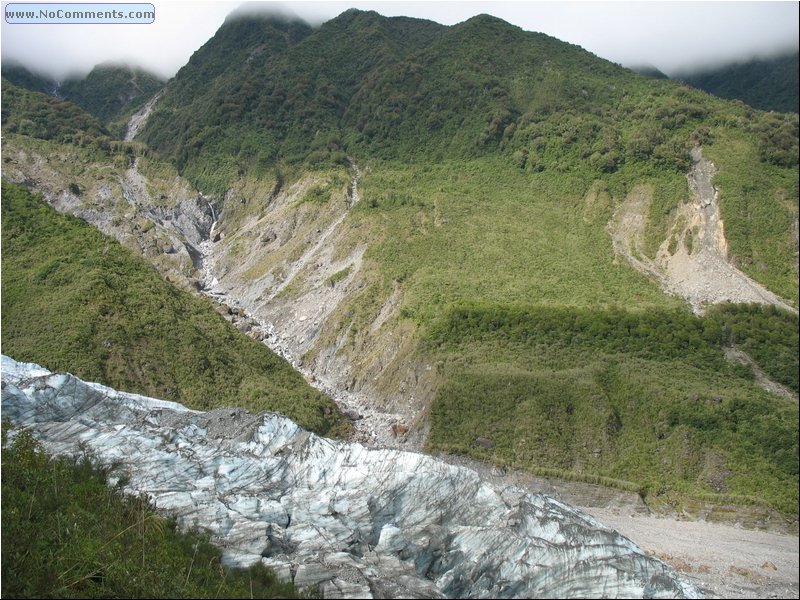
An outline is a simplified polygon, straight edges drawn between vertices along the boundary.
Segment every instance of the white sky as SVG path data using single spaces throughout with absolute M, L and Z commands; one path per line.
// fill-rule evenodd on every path
M 529 31 L 539 31 L 582 47 L 599 56 L 627 66 L 652 65 L 669 74 L 688 68 L 798 48 L 799 3 L 794 1 L 760 2 L 651 2 L 563 1 L 557 2 L 502 1 L 389 1 L 299 1 L 265 2 L 258 5 L 292 12 L 316 25 L 352 7 L 374 10 L 386 16 L 403 15 L 430 19 L 446 25 L 458 23 L 480 13 L 492 14 Z M 2 60 L 19 62 L 59 79 L 69 72 L 85 73 L 98 63 L 112 61 L 140 65 L 166 77 L 174 75 L 196 50 L 215 33 L 228 14 L 247 2 L 172 2 L 151 0 L 156 12 L 155 23 L 146 25 L 12 25 L 2 21 Z

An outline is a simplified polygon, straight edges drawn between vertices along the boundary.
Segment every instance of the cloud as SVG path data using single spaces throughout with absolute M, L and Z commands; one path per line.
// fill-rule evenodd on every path
M 690 68 L 776 53 L 798 47 L 798 2 L 421 2 L 413 1 L 377 2 L 203 2 L 183 3 L 152 0 L 156 10 L 155 23 L 148 25 L 2 25 L 2 56 L 4 61 L 14 59 L 58 79 L 71 72 L 87 72 L 96 64 L 110 60 L 143 66 L 165 77 L 172 76 L 216 31 L 231 12 L 269 12 L 290 16 L 296 15 L 316 26 L 352 7 L 375 10 L 386 16 L 415 16 L 451 25 L 481 13 L 492 14 L 530 31 L 538 31 L 581 46 L 599 56 L 626 65 L 651 64 L 669 74 Z
M 133 25 L 129 24 L 101 25 L 14 25 L 2 22 L 2 59 L 19 62 L 55 79 L 63 79 L 66 75 L 87 73 L 96 64 L 109 61 L 140 65 L 164 77 L 170 77 L 187 62 L 193 52 L 214 35 L 226 16 L 237 4 L 226 2 L 200 2 L 194 3 L 162 2 L 151 0 L 155 7 L 156 17 L 152 24 Z

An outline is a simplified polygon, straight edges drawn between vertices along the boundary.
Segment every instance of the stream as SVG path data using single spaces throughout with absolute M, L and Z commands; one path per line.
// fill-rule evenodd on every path
M 240 300 L 221 289 L 215 271 L 216 260 L 214 231 L 220 217 L 209 202 L 209 207 L 212 212 L 213 224 L 208 236 L 200 244 L 202 293 L 217 303 L 234 308 L 241 318 L 250 323 L 253 336 L 290 363 L 294 369 L 301 373 L 310 385 L 333 399 L 343 414 L 351 420 L 354 430 L 351 440 L 372 447 L 418 449 L 405 442 L 405 437 L 394 433 L 392 425 L 407 423 L 409 418 L 401 414 L 385 412 L 376 409 L 376 403 L 364 394 L 341 389 L 330 381 L 302 363 L 300 356 L 296 356 L 290 349 L 290 344 L 273 322 L 257 318 L 243 304 Z M 304 266 L 306 256 L 312 256 L 348 215 L 347 210 L 329 225 L 320 235 L 316 243 L 291 267 L 289 274 L 279 286 L 270 293 L 269 300 L 278 295 Z M 360 198 L 357 188 L 362 173 L 356 163 L 349 159 L 354 173 L 349 195 L 348 210 L 357 204 Z

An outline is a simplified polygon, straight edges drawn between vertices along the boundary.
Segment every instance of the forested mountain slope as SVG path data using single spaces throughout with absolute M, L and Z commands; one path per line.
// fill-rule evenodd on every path
M 3 65 L 2 74 L 5 79 L 16 86 L 30 91 L 44 93 L 60 100 L 67 100 L 80 107 L 118 134 L 122 133 L 121 127 L 130 115 L 138 109 L 163 87 L 165 81 L 144 69 L 109 63 L 98 65 L 84 76 L 71 75 L 62 81 L 56 81 L 49 78 L 32 72 L 23 66 L 14 64 Z
M 466 453 L 507 465 L 610 483 L 668 503 L 687 498 L 757 503 L 797 515 L 797 439 L 798 165 L 798 115 L 764 113 L 670 81 L 649 79 L 543 34 L 529 33 L 485 14 L 453 27 L 350 10 L 316 29 L 284 17 L 232 17 L 169 83 L 135 141 L 121 145 L 100 131 L 91 144 L 114 158 L 121 181 L 146 179 L 150 201 L 174 205 L 167 179 L 195 185 L 217 224 L 183 276 L 269 327 L 271 342 L 316 380 L 405 416 L 392 441 Z M 93 192 L 69 198 L 76 205 L 104 204 L 94 173 L 68 168 L 72 137 L 49 139 L 16 115 L 40 105 L 30 97 L 9 113 L 4 159 L 18 181 L 47 181 L 54 199 L 71 182 Z M 694 315 L 674 277 L 675 264 L 698 264 L 711 246 L 740 284 L 725 288 L 709 269 L 697 275 Z M 733 360 L 743 350 L 768 377 L 787 388 L 783 397 L 763 390 L 749 363 Z M 725 302 L 772 302 L 763 295 L 750 299 L 750 280 L 777 296 L 783 310 L 752 305 L 714 307 Z M 162 214 L 142 209 L 137 215 L 163 228 Z
M 715 68 L 677 74 L 674 78 L 723 98 L 740 100 L 753 107 L 763 110 L 798 113 L 800 105 L 800 54 L 796 52 L 774 57 L 750 60 Z
M 142 69 L 112 64 L 102 64 L 97 66 L 84 77 L 69 78 L 62 82 L 59 88 L 60 95 L 85 109 L 106 124 L 128 116 L 137 110 L 157 92 L 166 83 L 162 79 Z

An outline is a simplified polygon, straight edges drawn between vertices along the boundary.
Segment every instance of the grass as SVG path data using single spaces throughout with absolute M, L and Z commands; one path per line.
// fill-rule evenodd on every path
M 775 165 L 765 164 L 759 159 L 758 148 L 751 143 L 743 132 L 726 129 L 704 153 L 721 169 L 714 180 L 721 190 L 720 203 L 729 245 L 729 256 L 736 266 L 777 294 L 798 304 L 797 247 L 792 232 L 798 218 L 798 168 L 788 169 Z
M 721 348 L 725 342 L 743 346 L 769 374 L 791 386 L 798 345 L 781 333 L 794 324 L 778 315 L 731 314 L 700 321 L 691 316 L 681 300 L 664 294 L 658 284 L 615 257 L 606 227 L 614 208 L 637 188 L 651 195 L 641 251 L 651 258 L 672 229 L 677 208 L 688 200 L 689 147 L 697 143 L 717 166 L 722 217 L 733 263 L 790 302 L 798 303 L 797 249 L 792 237 L 798 214 L 797 116 L 765 114 L 674 83 L 647 79 L 542 35 L 525 33 L 484 16 L 452 28 L 380 17 L 372 13 L 348 13 L 315 31 L 279 20 L 242 21 L 224 26 L 175 79 L 141 136 L 184 176 L 205 191 L 226 197 L 223 227 L 230 241 L 243 221 L 263 214 L 275 191 L 307 177 L 305 193 L 285 216 L 315 219 L 333 207 L 351 178 L 342 157 L 352 155 L 362 171 L 359 202 L 337 232 L 337 256 L 361 243 L 368 246 L 353 294 L 333 313 L 317 349 L 347 330 L 351 364 L 376 357 L 370 328 L 390 294 L 398 293 L 398 311 L 384 326 L 420 343 L 416 358 L 438 365 L 440 386 L 431 407 L 431 445 L 487 457 L 473 438 L 490 436 L 496 443 L 491 458 L 524 466 L 631 483 L 653 497 L 676 493 L 754 496 L 797 518 L 797 408 L 756 388 L 750 369 L 725 362 Z M 310 225 L 246 274 L 255 279 L 302 253 Z M 12 132 L 71 140 L 81 115 L 70 113 L 58 132 L 11 118 Z M 8 105 L 31 111 L 34 98 L 17 94 Z M 248 57 L 266 38 L 271 51 Z
M 4 423 L 2 462 L 2 597 L 59 598 L 285 598 L 309 597 L 296 591 L 291 584 L 279 582 L 274 574 L 259 563 L 247 570 L 227 569 L 222 564 L 220 550 L 210 544 L 208 535 L 198 530 L 179 532 L 175 520 L 158 515 L 144 496 L 122 496 L 109 482 L 119 477 L 114 468 L 95 464 L 89 455 L 78 458 L 52 458 L 46 454 L 28 431 L 16 431 L 10 444 L 6 444 L 6 427 Z
M 444 380 L 432 405 L 429 449 L 457 452 L 536 472 L 555 469 L 562 477 L 569 473 L 588 481 L 605 478 L 633 483 L 648 501 L 667 494 L 694 496 L 725 494 L 755 498 L 792 519 L 797 519 L 798 481 L 798 405 L 768 394 L 754 384 L 750 371 L 726 362 L 721 347 L 727 338 L 724 322 L 696 318 L 687 311 L 631 312 L 534 307 L 511 310 L 499 306 L 456 309 L 427 333 L 431 356 Z M 494 445 L 490 450 L 474 442 L 479 437 L 491 439 Z M 776 327 L 791 315 L 774 315 Z M 786 351 L 797 353 L 789 340 Z
M 636 306 L 676 306 L 680 303 L 663 295 L 657 286 L 625 265 L 615 263 L 610 238 L 603 227 L 583 219 L 585 199 L 595 182 L 584 173 L 568 174 L 542 173 L 531 176 L 496 158 L 464 162 L 446 162 L 424 166 L 379 165 L 372 168 L 372 174 L 363 178 L 361 193 L 364 199 L 356 209 L 364 220 L 386 229 L 381 243 L 370 248 L 366 256 L 380 264 L 387 280 L 404 282 L 406 307 L 425 323 L 453 301 L 466 300 L 577 306 L 601 306 L 612 303 Z
M 725 360 L 723 346 L 740 345 L 774 378 L 797 389 L 791 374 L 797 366 L 796 316 L 761 308 L 723 308 L 704 319 L 693 316 L 682 300 L 664 295 L 656 283 L 615 260 L 604 222 L 614 205 L 635 185 L 647 184 L 653 191 L 653 204 L 668 224 L 671 210 L 689 194 L 685 177 L 649 176 L 635 169 L 598 180 L 589 172 L 527 174 L 498 158 L 413 165 L 373 161 L 362 165 L 361 202 L 349 215 L 350 235 L 372 242 L 364 257 L 370 273 L 357 293 L 338 310 L 339 332 L 349 327 L 351 353 L 369 352 L 369 326 L 394 288 L 401 291 L 395 326 L 411 324 L 422 342 L 417 351 L 424 361 L 436 365 L 441 383 L 430 407 L 431 430 L 427 449 L 463 453 L 502 464 L 635 490 L 654 502 L 665 496 L 739 498 L 776 508 L 789 518 L 797 519 L 798 407 L 760 390 L 750 369 Z M 489 450 L 473 442 L 479 437 L 490 438 L 496 445 Z M 651 223 L 651 235 L 662 226 Z

